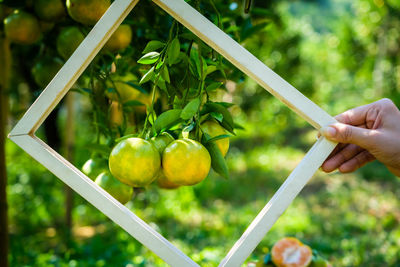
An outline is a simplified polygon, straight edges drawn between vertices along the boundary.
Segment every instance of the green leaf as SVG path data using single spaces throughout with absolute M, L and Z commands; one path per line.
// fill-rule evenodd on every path
M 161 76 L 167 83 L 170 83 L 170 78 L 168 68 L 166 66 L 162 69 Z
M 147 109 L 148 117 L 149 121 L 151 125 L 154 125 L 155 120 L 156 122 L 157 116 L 154 110 L 150 111 L 149 112 L 149 108 Z
M 165 44 L 165 43 L 155 40 L 153 40 L 149 42 L 146 46 L 142 53 L 145 54 L 156 50 L 166 45 Z
M 179 59 L 180 49 L 180 43 L 178 38 L 174 38 L 168 47 L 167 52 L 167 57 L 168 63 L 170 66 L 177 62 L 178 57 Z
M 216 71 L 217 70 L 218 70 L 216 66 L 212 65 L 208 66 L 207 67 L 206 73 L 207 75 L 211 74 L 211 73 Z
M 140 58 L 137 62 L 141 64 L 152 64 L 156 62 L 159 58 L 160 57 L 160 53 L 156 52 L 149 52 Z
M 131 100 L 123 103 L 123 107 L 128 107 L 137 106 L 141 106 L 145 105 L 141 102 L 137 100 Z
M 124 83 L 135 89 L 136 89 L 143 93 L 148 94 L 148 92 L 142 87 L 135 83 L 128 81 L 123 81 L 123 83 Z
M 225 108 L 229 108 L 235 105 L 234 103 L 226 102 L 213 102 L 219 104 L 225 107 Z
M 223 115 L 221 113 L 215 112 L 210 112 L 210 115 L 215 119 L 220 122 L 224 121 L 223 120 Z
M 232 137 L 233 136 L 226 134 L 222 134 L 224 135 L 220 135 L 210 138 L 212 139 L 207 140 L 206 143 L 211 142 L 213 142 L 218 140 Z
M 185 107 L 180 115 L 183 120 L 187 120 L 194 116 L 198 110 L 201 103 L 200 99 L 198 98 L 191 100 Z
M 227 130 L 233 134 L 234 134 L 234 124 L 233 119 L 229 111 L 221 104 L 213 102 L 207 102 L 201 112 L 201 115 L 214 112 L 219 113 L 223 115 L 223 119 L 221 123 L 222 126 Z
M 211 139 L 209 135 L 205 133 L 204 132 L 202 142 L 210 154 L 211 158 L 211 163 L 212 167 L 214 170 L 216 172 L 226 179 L 229 178 L 229 174 L 228 167 L 224 158 L 216 143 L 214 141 L 210 142 L 205 141 L 205 140 L 209 140 Z
M 223 82 L 215 82 L 211 84 L 206 87 L 206 91 L 211 92 L 209 91 L 213 91 L 217 89 L 222 85 L 223 85 Z
M 154 123 L 153 125 L 153 129 L 156 134 L 160 134 L 159 133 L 168 129 L 176 124 L 181 121 L 181 117 L 180 116 L 182 112 L 182 109 L 173 109 L 165 112 L 160 115 Z
M 139 83 L 140 84 L 146 83 L 147 82 L 151 80 L 154 76 L 154 66 L 146 73 L 145 73 Z
M 197 49 L 192 48 L 190 55 L 190 69 L 193 75 L 201 79 L 201 69 L 199 55 Z

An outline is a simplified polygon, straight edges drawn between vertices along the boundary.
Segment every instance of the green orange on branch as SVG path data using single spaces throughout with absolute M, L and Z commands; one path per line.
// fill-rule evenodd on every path
M 109 168 L 112 174 L 119 180 L 124 183 L 133 187 L 141 187 L 146 186 L 153 182 L 157 177 L 161 165 L 159 152 L 152 143 L 141 138 L 132 137 L 121 141 L 112 149 L 109 159 Z
M 92 158 L 88 160 L 87 160 L 82 167 L 82 172 L 90 178 L 90 179 L 95 180 L 98 175 L 102 172 L 108 169 L 106 160 L 99 158 Z
M 34 9 L 37 16 L 42 20 L 49 22 L 54 22 L 58 21 L 63 18 L 66 14 L 64 5 L 63 4 L 62 0 L 35 0 L 34 5 Z
M 229 133 L 221 126 L 217 122 L 213 121 L 206 121 L 201 124 L 201 128 L 203 132 L 207 134 L 212 138 L 217 136 L 226 135 Z M 224 157 L 226 155 L 229 149 L 229 138 L 227 137 L 215 141 L 215 142 Z
M 70 26 L 63 29 L 62 29 L 57 38 L 56 45 L 57 51 L 61 57 L 65 60 L 69 59 L 70 57 L 84 39 L 85 37 L 78 27 L 74 26 Z
M 132 39 L 132 31 L 130 26 L 126 24 L 121 24 L 116 30 L 110 38 L 106 43 L 104 47 L 105 50 L 108 50 L 112 52 L 116 52 L 117 51 L 122 50 L 128 47 Z
M 86 25 L 94 25 L 102 16 L 106 11 L 111 4 L 111 0 L 67 0 L 66 3 L 68 14 L 76 21 Z
M 169 133 L 165 132 L 164 132 L 156 137 L 154 137 L 150 140 L 160 153 L 161 157 L 165 149 L 169 144 L 175 140 Z M 157 183 L 160 188 L 169 189 L 174 189 L 179 187 L 180 185 L 176 184 L 169 180 L 168 179 L 165 175 L 163 171 L 163 168 L 161 168 L 157 176 Z
M 63 66 L 63 62 L 59 58 L 53 57 L 51 58 L 45 58 L 35 63 L 35 64 L 32 69 L 32 74 L 35 81 L 37 85 L 39 85 L 42 89 L 48 85 L 48 84 L 54 77 L 61 68 Z
M 106 171 L 107 172 L 103 172 L 95 179 L 95 183 L 101 187 L 111 195 L 122 204 L 126 204 L 130 199 L 131 201 L 133 194 L 133 188 L 127 185 L 120 182 L 119 180 L 112 176 L 110 172 Z
M 4 19 L 4 28 L 5 34 L 10 41 L 18 44 L 29 45 L 36 43 L 40 39 L 41 35 L 41 31 L 38 19 L 31 14 L 20 10 L 16 10 Z
M 165 149 L 162 156 L 162 164 L 164 173 L 167 179 L 173 183 L 179 185 L 194 185 L 206 178 L 210 170 L 211 164 L 211 158 L 209 153 L 205 147 L 200 143 L 194 140 L 188 139 L 178 139 L 168 145 Z

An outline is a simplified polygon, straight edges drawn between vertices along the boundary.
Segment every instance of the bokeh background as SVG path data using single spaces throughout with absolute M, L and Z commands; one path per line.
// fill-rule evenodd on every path
M 387 97 L 400 107 L 400 2 L 396 0 L 274 0 L 262 1 L 254 0 L 249 14 L 244 14 L 242 1 L 214 1 L 220 14 L 224 30 L 286 80 L 332 115 Z M 317 132 L 301 118 L 250 79 L 231 66 L 230 79 L 218 95 L 222 100 L 236 104 L 230 110 L 238 124 L 244 127 L 232 139 L 227 161 L 230 171 L 230 179 L 224 179 L 211 172 L 208 178 L 198 185 L 170 191 L 151 186 L 143 190 L 137 190 L 133 199 L 127 206 L 202 266 L 216 266 L 302 158 L 316 139 Z M 167 266 L 159 258 L 131 237 L 78 195 L 68 193 L 64 184 L 10 141 L 6 141 L 8 218 L 9 222 L 9 266 Z M 248 260 L 261 259 L 274 242 L 285 236 L 293 236 L 317 250 L 335 266 L 400 266 L 400 180 L 389 173 L 382 164 L 374 162 L 351 174 L 318 172 L 266 236 Z M 53 52 L 46 46 L 58 32 L 52 29 L 44 35 L 41 43 L 31 46 L 11 45 L 13 59 L 11 85 L 7 93 L 9 109 L 6 127 L 7 133 L 43 89 L 33 82 L 30 71 L 35 61 L 44 54 L 51 56 Z M 125 21 L 132 26 L 134 36 L 129 53 L 134 61 L 138 59 L 147 41 L 152 38 L 162 38 L 163 27 L 170 27 L 171 18 L 149 1 L 141 1 Z M 76 92 L 72 92 L 75 96 L 75 140 L 73 162 L 79 168 L 90 156 L 90 148 L 86 145 L 93 140 L 91 108 L 88 98 Z M 62 146 L 66 133 L 66 106 L 63 101 L 50 119 L 53 123 L 39 130 L 38 135 L 48 142 L 58 144 L 60 153 L 66 153 Z M 26 10 L 30 11 L 29 2 L 20 1 Z M 208 9 L 208 16 L 214 19 L 215 13 Z

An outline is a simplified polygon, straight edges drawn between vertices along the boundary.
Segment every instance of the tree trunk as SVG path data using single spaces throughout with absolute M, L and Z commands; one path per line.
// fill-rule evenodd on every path
M 0 266 L 8 267 L 8 231 L 7 200 L 6 192 L 7 180 L 5 150 L 6 127 L 8 108 L 8 103 L 6 93 L 9 83 L 9 79 L 11 64 L 11 55 L 8 41 L 0 36 Z

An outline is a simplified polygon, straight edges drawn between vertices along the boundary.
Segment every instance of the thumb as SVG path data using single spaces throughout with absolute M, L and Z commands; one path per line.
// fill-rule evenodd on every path
M 361 147 L 366 148 L 370 146 L 371 130 L 340 123 L 336 123 L 331 125 L 330 125 L 321 129 L 321 134 L 328 139 L 332 141 L 335 141 L 339 143 L 350 143 L 355 144 Z

